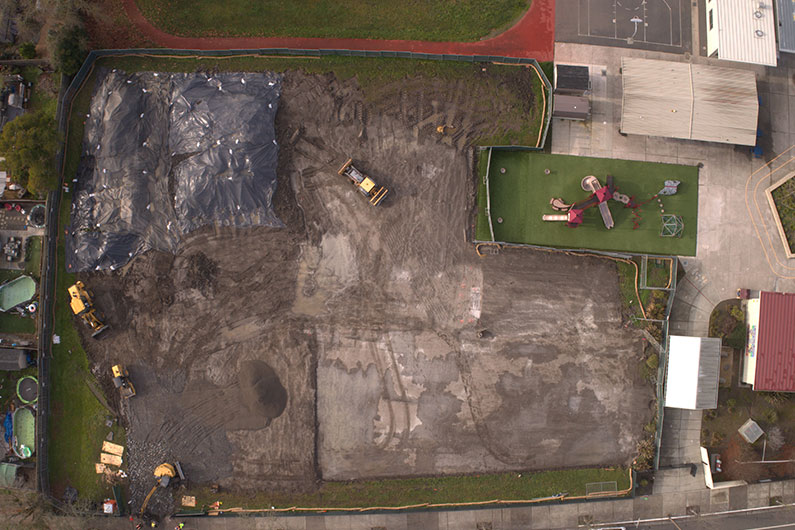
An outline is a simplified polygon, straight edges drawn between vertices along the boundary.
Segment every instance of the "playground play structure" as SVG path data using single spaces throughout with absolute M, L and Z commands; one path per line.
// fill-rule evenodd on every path
M 581 182 L 582 189 L 591 194 L 585 199 L 569 205 L 561 198 L 554 197 L 550 199 L 550 206 L 555 210 L 566 214 L 542 214 L 542 220 L 551 221 L 566 222 L 568 227 L 575 228 L 583 223 L 585 210 L 594 206 L 598 207 L 603 223 L 608 230 L 615 226 L 614 220 L 608 204 L 608 200 L 614 200 L 633 210 L 633 230 L 638 228 L 641 217 L 638 212 L 642 206 L 656 199 L 660 208 L 662 221 L 661 237 L 681 237 L 684 227 L 683 219 L 679 216 L 665 213 L 660 196 L 672 195 L 676 194 L 680 182 L 675 180 L 666 180 L 663 188 L 649 199 L 640 203 L 636 203 L 634 198 L 618 192 L 614 182 L 613 176 L 608 174 L 606 178 L 606 185 L 602 186 L 597 177 L 590 175 L 583 178 Z

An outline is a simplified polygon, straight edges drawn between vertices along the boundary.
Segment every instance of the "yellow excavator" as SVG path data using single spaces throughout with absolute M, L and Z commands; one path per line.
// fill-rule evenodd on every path
M 129 373 L 125 366 L 121 364 L 113 365 L 112 367 L 113 382 L 115 387 L 119 389 L 122 399 L 128 399 L 136 395 L 136 390 L 129 376 Z
M 160 487 L 167 488 L 172 482 L 185 481 L 185 476 L 180 463 L 177 461 L 174 465 L 167 463 L 162 463 L 155 469 L 154 474 L 156 479 L 156 483 L 147 495 L 140 509 L 140 514 L 143 515 L 152 496 L 159 486 Z
M 97 316 L 97 311 L 93 306 L 90 293 L 81 281 L 77 281 L 74 285 L 70 286 L 68 290 L 70 297 L 70 305 L 74 314 L 81 317 L 85 324 L 93 330 L 92 337 L 96 337 L 109 327 Z
M 351 182 L 369 201 L 371 205 L 375 206 L 381 203 L 388 193 L 388 188 L 377 185 L 372 178 L 355 168 L 352 163 L 352 159 L 350 157 L 338 171 L 339 175 L 348 177 Z

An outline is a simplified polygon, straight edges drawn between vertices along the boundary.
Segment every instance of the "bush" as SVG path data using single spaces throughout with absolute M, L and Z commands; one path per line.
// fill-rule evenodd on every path
M 777 411 L 771 408 L 766 410 L 765 411 L 763 415 L 766 421 L 767 421 L 772 424 L 776 424 L 777 423 L 779 419 Z
M 24 59 L 32 59 L 36 57 L 36 49 L 34 44 L 30 42 L 24 42 L 19 47 L 19 52 L 20 56 Z
M 78 25 L 72 25 L 70 26 L 62 26 L 54 32 L 51 32 L 49 36 L 54 45 L 53 62 L 57 70 L 66 75 L 74 75 L 79 69 L 85 59 L 87 52 L 87 41 L 85 33 L 82 27 Z
M 718 432 L 714 432 L 711 434 L 710 441 L 710 446 L 712 447 L 716 447 L 720 445 L 723 441 L 725 438 L 725 434 Z
M 651 469 L 654 458 L 655 448 L 653 438 L 647 438 L 640 441 L 637 446 L 638 455 L 633 462 L 633 468 L 637 471 L 646 471 Z
M 745 319 L 745 315 L 743 309 L 738 305 L 731 305 L 729 309 L 730 315 L 739 323 L 743 323 Z
M 657 354 L 652 353 L 643 363 L 640 368 L 642 377 L 646 380 L 653 381 L 657 374 L 659 362 L 659 359 Z
M 780 392 L 758 392 L 770 405 L 776 406 L 784 403 L 790 399 L 790 393 Z

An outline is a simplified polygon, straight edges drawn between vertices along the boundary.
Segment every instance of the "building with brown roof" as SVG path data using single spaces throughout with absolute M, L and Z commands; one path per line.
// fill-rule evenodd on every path
M 795 392 L 795 293 L 778 293 L 761 291 L 758 298 L 750 298 L 747 303 L 747 337 L 740 382 L 752 385 L 753 389 L 758 391 Z

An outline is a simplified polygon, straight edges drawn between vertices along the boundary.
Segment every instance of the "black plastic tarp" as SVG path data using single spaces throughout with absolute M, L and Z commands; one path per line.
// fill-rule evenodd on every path
M 66 242 L 67 267 L 71 271 L 114 269 L 124 265 L 134 256 L 150 249 L 176 252 L 184 234 L 208 224 L 227 226 L 282 226 L 272 209 L 272 198 L 275 191 L 278 147 L 275 138 L 274 122 L 281 89 L 281 76 L 273 73 L 228 73 L 218 74 L 144 73 L 128 74 L 114 70 L 105 74 L 98 82 L 85 123 L 85 138 L 73 201 L 71 226 Z

